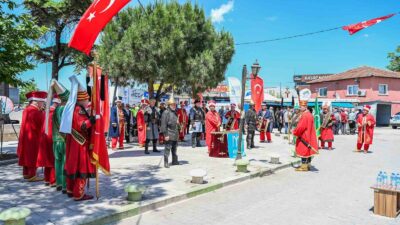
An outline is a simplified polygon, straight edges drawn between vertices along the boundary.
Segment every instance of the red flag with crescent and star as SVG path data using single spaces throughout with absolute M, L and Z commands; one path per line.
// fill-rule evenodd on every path
M 105 26 L 112 18 L 116 14 L 128 3 L 131 1 L 129 0 L 94 0 L 93 2 L 83 15 L 80 20 L 69 43 L 68 47 L 74 48 L 88 55 L 99 34 Z
M 342 27 L 343 30 L 347 30 L 348 31 L 350 35 L 352 35 L 365 28 L 372 26 L 392 17 L 397 14 L 391 14 L 389 15 L 377 18 L 372 19 L 367 21 L 364 21 L 359 23 L 346 26 Z
M 261 77 L 257 76 L 256 75 L 255 79 L 253 75 L 251 75 L 252 79 L 251 80 L 251 95 L 252 99 L 255 104 L 255 108 L 257 113 L 261 108 L 261 104 L 264 100 L 264 95 L 263 80 Z
M 89 74 L 93 81 L 92 96 L 92 113 L 96 118 L 96 122 L 93 127 L 91 131 L 91 159 L 94 164 L 102 170 L 104 174 L 109 175 L 110 173 L 110 167 L 105 135 L 105 131 L 108 126 L 109 109 L 108 94 L 108 75 L 102 75 L 102 69 L 96 65 L 96 71 L 94 74 L 94 66 L 89 66 Z

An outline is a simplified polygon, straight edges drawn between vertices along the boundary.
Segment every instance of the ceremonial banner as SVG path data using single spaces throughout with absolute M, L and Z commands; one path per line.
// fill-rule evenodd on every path
M 106 77 L 101 75 L 102 71 L 100 67 L 96 67 L 96 72 L 94 72 L 93 66 L 89 66 L 89 74 L 93 81 L 92 98 L 92 115 L 95 115 L 96 119 L 96 123 L 94 125 L 91 130 L 91 144 L 90 146 L 92 150 L 91 158 L 92 162 L 102 170 L 106 175 L 110 175 L 110 167 L 108 154 L 105 136 L 105 130 L 109 125 L 104 122 L 108 121 L 107 117 L 109 109 L 109 105 L 106 97 L 109 94 L 105 92 L 108 91 L 108 81 L 106 84 L 105 81 L 108 80 Z
M 320 108 L 318 102 L 318 97 L 317 99 L 316 97 L 315 102 L 313 113 L 314 117 L 314 122 L 316 133 L 317 139 L 319 139 L 321 135 L 321 131 L 320 129 L 321 123 L 320 112 Z
M 71 133 L 73 114 L 74 110 L 77 99 L 77 96 L 79 85 L 82 87 L 84 86 L 78 81 L 76 75 L 72 75 L 69 79 L 71 83 L 71 88 L 69 97 L 68 101 L 65 106 L 61 119 L 60 128 L 60 132 L 62 133 L 69 134 Z
M 257 113 L 261 108 L 261 105 L 264 100 L 264 95 L 263 80 L 261 77 L 257 76 L 256 75 L 255 79 L 251 73 L 251 94 L 252 99 L 255 104 L 255 108 Z
M 348 31 L 350 35 L 352 35 L 363 29 L 374 25 L 381 22 L 394 16 L 396 14 L 391 14 L 389 15 L 377 18 L 372 19 L 367 21 L 364 21 L 359 23 L 346 26 L 342 27 L 343 30 L 347 30 Z
M 229 94 L 230 100 L 231 103 L 240 104 L 241 92 L 241 83 L 237 78 L 233 77 L 228 77 Z
M 237 132 L 233 132 L 231 133 L 227 133 L 228 149 L 229 158 L 236 158 L 238 150 L 238 145 L 239 133 Z M 244 134 L 242 140 L 241 153 L 242 157 L 246 156 L 245 149 L 245 145 L 244 143 L 246 139 L 245 135 Z
M 69 47 L 74 48 L 88 55 L 90 52 L 95 41 L 97 37 L 101 31 L 105 26 L 112 18 L 116 14 L 131 0 L 94 0 L 93 2 L 83 15 L 80 20 L 68 45 Z

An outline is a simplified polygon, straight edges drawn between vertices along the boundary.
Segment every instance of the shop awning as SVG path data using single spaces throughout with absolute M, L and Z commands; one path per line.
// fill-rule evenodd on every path
M 354 108 L 354 105 L 350 102 L 332 102 L 332 107 L 348 108 Z

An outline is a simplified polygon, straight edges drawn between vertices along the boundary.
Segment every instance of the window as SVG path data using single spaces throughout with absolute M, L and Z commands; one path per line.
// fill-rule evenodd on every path
M 348 85 L 347 88 L 347 95 L 358 95 L 358 85 Z
M 324 88 L 319 88 L 318 91 L 318 96 L 321 97 L 327 97 L 327 87 L 322 87 Z
M 388 85 L 386 84 L 379 84 L 379 89 L 378 87 L 379 95 L 388 95 Z

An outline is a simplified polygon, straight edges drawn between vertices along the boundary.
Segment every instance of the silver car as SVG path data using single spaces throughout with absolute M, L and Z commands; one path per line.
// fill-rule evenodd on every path
M 393 116 L 390 120 L 390 125 L 393 129 L 397 129 L 397 127 L 400 127 L 400 115 L 397 115 Z

